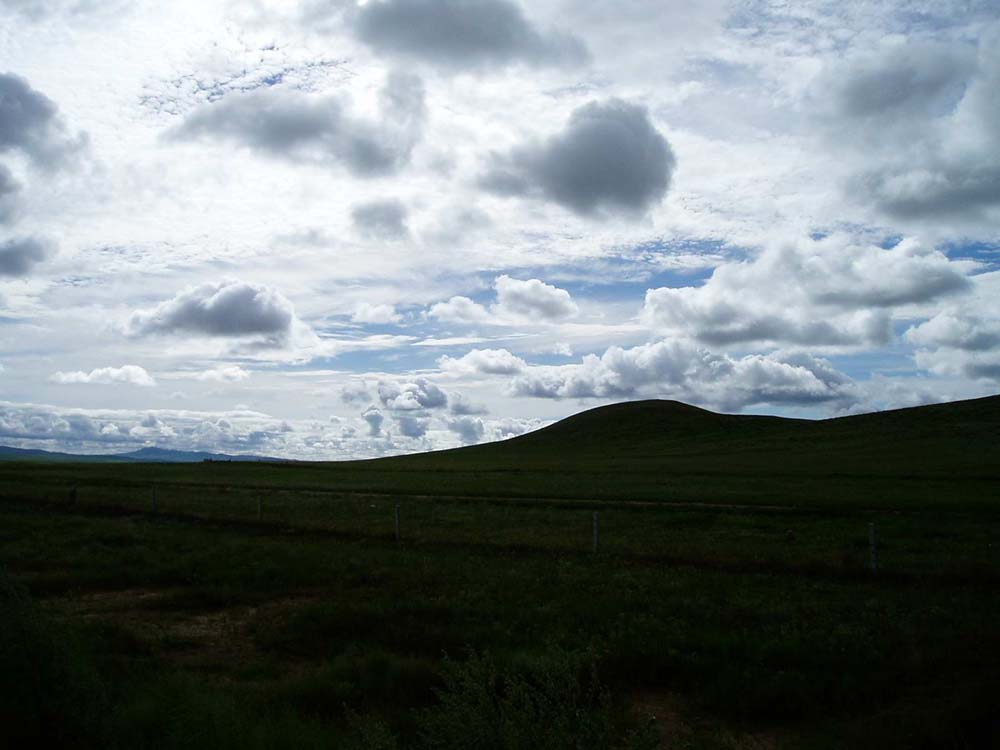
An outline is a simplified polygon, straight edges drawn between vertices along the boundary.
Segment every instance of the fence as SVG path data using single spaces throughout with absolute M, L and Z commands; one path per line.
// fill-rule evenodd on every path
M 660 559 L 673 562 L 762 570 L 775 569 L 926 574 L 962 571 L 1000 571 L 994 528 L 978 519 L 936 514 L 870 514 L 742 508 L 682 507 L 647 503 L 579 502 L 513 498 L 410 497 L 365 493 L 343 493 L 314 490 L 171 484 L 144 485 L 0 486 L 0 499 L 43 502 L 85 511 L 142 513 L 168 519 L 184 519 L 288 528 L 351 537 L 380 539 L 406 546 L 471 545 L 549 552 Z

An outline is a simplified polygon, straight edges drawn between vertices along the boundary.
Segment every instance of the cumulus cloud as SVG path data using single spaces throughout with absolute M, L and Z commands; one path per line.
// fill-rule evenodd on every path
M 675 332 L 714 345 L 760 343 L 842 347 L 882 344 L 891 339 L 891 310 L 904 304 L 925 303 L 942 296 L 967 289 L 969 284 L 961 264 L 950 261 L 945 255 L 914 240 L 903 240 L 890 249 L 850 242 L 843 237 L 833 236 L 824 239 L 772 245 L 749 261 L 722 263 L 702 286 L 648 289 L 641 319 L 656 330 Z
M 361 415 L 363 420 L 367 423 L 370 436 L 375 437 L 381 435 L 381 430 L 384 420 L 384 416 L 378 408 L 373 405 L 367 408 Z
M 377 52 L 425 62 L 439 67 L 461 70 L 496 67 L 516 62 L 540 65 L 576 65 L 587 60 L 588 54 L 584 45 L 578 38 L 565 33 L 539 30 L 526 18 L 520 6 L 510 0 L 372 0 L 361 7 L 351 19 L 357 37 Z
M 124 365 L 120 367 L 105 367 L 93 369 L 88 373 L 83 371 L 61 372 L 54 373 L 49 380 L 61 384 L 127 384 L 148 387 L 156 386 L 154 378 L 142 367 L 134 365 Z
M 515 378 L 510 387 L 511 395 L 557 399 L 564 398 L 611 398 L 664 397 L 734 409 L 761 404 L 802 406 L 826 403 L 844 407 L 857 402 L 859 397 L 852 381 L 827 361 L 800 354 L 749 355 L 739 358 L 711 352 L 692 343 L 680 340 L 654 342 L 630 348 L 611 347 L 602 356 L 586 355 L 579 364 L 555 366 L 534 366 Z
M 49 258 L 54 254 L 54 246 L 49 242 L 35 238 L 23 238 L 0 242 L 0 276 L 22 277 L 31 273 L 35 266 Z
M 462 416 L 456 418 L 448 419 L 445 424 L 449 430 L 457 434 L 464 444 L 475 444 L 481 441 L 485 433 L 486 429 L 483 420 L 477 417 L 469 416 Z
M 483 323 L 491 321 L 491 316 L 485 307 L 467 297 L 461 296 L 453 296 L 449 300 L 432 305 L 428 311 L 428 315 L 442 322 L 455 323 Z
M 917 365 L 923 369 L 942 375 L 955 375 L 978 379 L 1000 380 L 1000 313 L 996 301 L 1000 296 L 1000 272 L 990 272 L 973 277 L 973 292 L 962 306 L 948 305 L 929 319 L 910 327 L 905 334 L 906 340 L 917 348 L 915 358 Z
M 524 371 L 527 366 L 525 361 L 505 349 L 474 349 L 459 358 L 454 358 L 444 355 L 437 362 L 443 371 L 459 375 L 479 374 L 498 375 L 513 375 Z
M 497 302 L 494 310 L 502 315 L 532 320 L 557 321 L 573 316 L 578 312 L 578 308 L 567 291 L 545 283 L 537 279 L 521 280 L 513 279 L 505 274 L 496 279 L 494 286 L 497 294 Z
M 25 79 L 13 74 L 0 74 L 0 153 L 15 151 L 23 154 L 36 166 L 46 169 L 52 169 L 66 164 L 85 144 L 85 137 L 81 135 L 71 135 L 59 114 L 57 105 L 43 94 L 32 88 Z
M 383 199 L 360 204 L 352 208 L 351 215 L 354 227 L 362 235 L 375 240 L 398 240 L 407 237 L 409 233 L 407 222 L 408 211 L 405 205 L 397 199 Z
M 847 58 L 829 67 L 817 80 L 813 95 L 827 125 L 828 140 L 857 161 L 848 186 L 849 191 L 893 218 L 926 221 L 994 218 L 1000 203 L 1000 109 L 995 93 L 1000 85 L 1000 53 L 996 44 L 1000 36 L 995 30 L 980 37 L 978 49 L 967 42 L 931 42 L 914 39 L 889 38 L 873 48 Z
M 397 313 L 393 305 L 385 304 L 373 305 L 369 303 L 360 303 L 356 307 L 352 316 L 351 320 L 356 323 L 373 324 L 388 324 L 397 323 L 401 320 L 401 316 Z
M 423 438 L 427 432 L 430 420 L 426 417 L 415 414 L 407 414 L 398 414 L 394 416 L 399 432 L 404 436 L 410 438 Z
M 399 382 L 383 380 L 378 383 L 378 395 L 381 402 L 386 408 L 395 411 L 413 411 L 423 409 L 441 408 L 447 406 L 447 394 L 437 386 L 424 378 L 419 378 L 408 382 Z
M 220 139 L 236 143 L 272 157 L 307 163 L 341 163 L 355 176 L 370 177 L 387 175 L 395 172 L 408 163 L 413 149 L 422 136 L 425 117 L 424 88 L 420 78 L 409 73 L 391 73 L 380 95 L 380 113 L 375 120 L 354 114 L 341 98 L 334 96 L 312 96 L 299 91 L 273 87 L 240 94 L 232 94 L 196 110 L 169 134 L 175 140 Z
M 296 319 L 293 305 L 277 291 L 263 285 L 233 280 L 228 280 L 188 288 L 152 309 L 133 312 L 126 326 L 127 333 L 134 336 L 157 334 L 189 334 L 217 337 L 263 336 L 267 341 L 276 345 L 284 343 L 291 332 Z
M 669 143 L 655 128 L 645 107 L 616 99 L 603 102 L 591 102 L 574 110 L 564 130 L 543 141 L 523 144 L 506 155 L 495 154 L 491 166 L 481 181 L 484 187 L 499 194 L 535 197 L 554 202 L 578 214 L 588 216 L 611 213 L 642 214 L 662 200 L 668 190 L 675 165 L 675 158 Z

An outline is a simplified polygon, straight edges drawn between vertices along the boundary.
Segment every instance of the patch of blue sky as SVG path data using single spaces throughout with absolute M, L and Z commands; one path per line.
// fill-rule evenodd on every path
M 944 244 L 939 248 L 954 260 L 973 260 L 986 266 L 981 270 L 996 270 L 1000 265 L 1000 242 L 974 241 L 957 241 Z

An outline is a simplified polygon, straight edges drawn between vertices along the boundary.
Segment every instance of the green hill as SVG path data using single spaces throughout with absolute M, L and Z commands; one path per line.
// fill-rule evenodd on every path
M 674 401 L 636 401 L 603 406 L 577 414 L 538 431 L 498 443 L 485 444 L 436 453 L 380 460 L 387 465 L 433 465 L 439 468 L 545 468 L 590 471 L 614 469 L 716 474 L 867 474 L 891 476 L 931 476 L 1000 477 L 1000 395 L 984 398 L 822 420 L 719 414 Z

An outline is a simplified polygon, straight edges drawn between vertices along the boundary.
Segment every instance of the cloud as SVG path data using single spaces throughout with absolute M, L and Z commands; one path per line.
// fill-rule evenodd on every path
M 351 319 L 354 323 L 375 324 L 388 324 L 397 323 L 401 320 L 401 316 L 396 312 L 393 305 L 386 304 L 374 305 L 362 302 L 357 305 Z
M 945 255 L 914 240 L 903 240 L 890 249 L 855 243 L 842 236 L 772 245 L 748 261 L 723 263 L 702 286 L 648 289 L 641 319 L 657 331 L 669 331 L 715 345 L 762 343 L 811 346 L 866 346 L 886 343 L 891 337 L 891 310 L 902 305 L 928 302 L 939 297 L 968 289 L 969 283 L 961 264 L 950 261 Z
M 379 409 L 372 405 L 367 408 L 362 414 L 362 418 L 368 425 L 369 431 L 369 435 L 374 437 L 381 435 L 381 427 L 384 421 L 384 416 Z
M 298 91 L 274 87 L 231 95 L 196 110 L 167 135 L 176 140 L 218 139 L 236 143 L 271 157 L 314 164 L 341 163 L 356 177 L 376 177 L 394 173 L 409 162 L 412 150 L 422 136 L 425 117 L 424 88 L 420 78 L 411 74 L 397 72 L 389 75 L 380 94 L 379 119 L 372 120 L 352 114 L 341 98 L 335 96 L 315 97 Z
M 506 275 L 502 275 L 496 279 L 494 284 L 497 294 L 497 301 L 494 310 L 501 315 L 537 321 L 558 321 L 572 316 L 579 312 L 568 291 L 547 284 L 537 279 L 521 280 L 514 279 Z
M 473 403 L 464 394 L 453 392 L 449 394 L 449 410 L 451 414 L 462 416 L 463 415 L 481 415 L 488 414 L 489 410 L 485 405 Z
M 241 382 L 250 378 L 251 374 L 238 365 L 231 365 L 229 366 L 222 366 L 196 373 L 193 377 L 197 380 L 210 382 L 229 383 Z
M 9 222 L 14 216 L 18 206 L 18 199 L 21 188 L 20 183 L 16 180 L 10 170 L 2 164 L 0 164 L 0 225 Z
M 853 172 L 847 184 L 848 192 L 894 219 L 926 222 L 994 218 L 1000 203 L 1000 107 L 996 102 L 996 92 L 1000 86 L 1000 34 L 996 30 L 980 35 L 977 48 L 964 41 L 940 42 L 893 38 L 829 67 L 814 83 L 813 99 L 827 130 L 827 139 L 855 161 Z
M 464 444 L 475 444 L 481 441 L 485 433 L 485 426 L 481 418 L 470 416 L 462 416 L 446 420 L 446 425 L 449 430 L 456 433 Z
M 406 206 L 397 199 L 386 199 L 372 201 L 354 206 L 351 211 L 352 222 L 356 230 L 362 235 L 375 240 L 399 240 L 409 236 L 409 229 L 407 223 L 408 212 Z
M 413 410 L 440 408 L 447 406 L 447 394 L 425 378 L 418 378 L 410 382 L 398 382 L 383 380 L 378 383 L 378 393 L 381 403 L 390 410 L 415 411 Z
M 449 300 L 432 305 L 429 310 L 428 315 L 442 322 L 457 323 L 483 323 L 491 321 L 491 316 L 487 309 L 466 296 L 453 296 Z
M 290 334 L 296 319 L 293 305 L 277 291 L 263 285 L 233 280 L 228 280 L 218 283 L 209 283 L 186 289 L 151 310 L 134 311 L 127 323 L 126 332 L 133 336 L 157 334 L 190 334 L 215 337 L 233 337 L 262 336 L 275 345 L 284 343 Z
M 906 340 L 917 348 L 915 359 L 918 367 L 940 375 L 955 375 L 976 379 L 1000 380 L 1000 313 L 996 301 L 1000 295 L 1000 272 L 993 271 L 973 277 L 973 291 L 963 305 L 948 305 L 927 320 L 910 327 L 905 334 Z
M 403 436 L 411 438 L 422 438 L 427 432 L 429 424 L 429 419 L 424 417 L 413 414 L 398 414 L 394 417 L 400 432 Z
M 371 396 L 367 384 L 363 381 L 355 381 L 349 383 L 342 387 L 341 392 L 341 400 L 347 404 L 370 402 Z
M 610 398 L 665 397 L 737 410 L 747 406 L 762 404 L 801 406 L 820 404 L 832 404 L 843 407 L 857 402 L 859 397 L 852 381 L 824 360 L 801 354 L 748 355 L 740 358 L 714 353 L 682 340 L 654 342 L 626 349 L 614 345 L 601 356 L 586 355 L 579 364 L 556 366 L 534 366 L 514 379 L 510 387 L 511 395 L 556 399 L 567 398 Z
M 527 366 L 526 362 L 505 349 L 474 349 L 457 359 L 447 356 L 439 358 L 438 363 L 442 370 L 450 373 L 462 375 L 475 374 L 504 375 L 511 375 L 519 373 L 525 370 Z
M 574 110 L 564 130 L 540 142 L 522 144 L 506 155 L 494 155 L 492 164 L 481 180 L 482 185 L 495 193 L 540 198 L 554 202 L 580 215 L 589 216 L 611 213 L 641 215 L 660 202 L 668 190 L 675 165 L 675 158 L 669 143 L 653 126 L 645 107 L 616 99 L 603 102 L 591 102 Z
M 22 277 L 31 273 L 35 266 L 49 258 L 54 254 L 54 246 L 49 242 L 35 238 L 23 238 L 0 242 L 0 276 Z
M 54 373 L 49 380 L 61 384 L 127 384 L 148 387 L 156 386 L 154 378 L 142 367 L 134 365 L 124 365 L 120 367 L 105 367 L 94 369 L 88 373 L 83 371 L 61 372 Z
M 494 68 L 517 62 L 535 65 L 578 65 L 589 59 L 586 47 L 577 37 L 555 31 L 541 32 L 526 19 L 520 6 L 509 0 L 372 0 L 359 9 L 352 19 L 354 31 L 359 39 L 379 53 L 421 61 L 441 68 L 462 70 Z
M 84 135 L 71 136 L 59 114 L 57 105 L 44 95 L 31 87 L 25 79 L 8 73 L 0 75 L 0 153 L 18 151 L 30 159 L 35 165 L 45 169 L 52 169 L 67 164 L 86 142 Z

